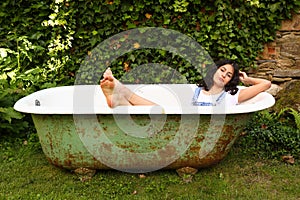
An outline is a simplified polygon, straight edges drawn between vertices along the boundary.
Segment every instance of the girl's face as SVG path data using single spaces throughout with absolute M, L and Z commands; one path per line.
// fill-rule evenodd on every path
M 225 86 L 232 78 L 234 74 L 234 70 L 233 66 L 229 64 L 225 64 L 225 65 L 219 67 L 215 73 L 213 78 L 214 84 L 215 85 L 221 87 L 225 87 Z

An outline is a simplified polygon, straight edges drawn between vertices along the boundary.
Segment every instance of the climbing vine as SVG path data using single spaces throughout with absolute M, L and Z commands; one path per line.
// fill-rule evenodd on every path
M 238 61 L 243 69 L 254 67 L 255 59 L 265 43 L 273 40 L 281 21 L 291 17 L 292 13 L 299 10 L 300 4 L 299 0 L 239 0 L 235 1 L 229 0 L 202 1 L 198 0 L 177 0 L 173 1 L 163 0 L 154 1 L 142 0 L 133 1 L 109 0 L 100 1 L 92 0 L 21 0 L 17 1 L 3 0 L 0 5 L 0 100 L 2 108 L 11 108 L 17 98 L 39 89 L 61 85 L 68 85 L 73 84 L 78 70 L 82 62 L 90 57 L 92 49 L 109 37 L 130 29 L 145 27 L 161 27 L 178 31 L 194 39 L 207 51 L 213 59 L 228 58 Z M 181 73 L 192 83 L 197 82 L 201 77 L 187 61 L 169 52 L 141 49 L 124 55 L 110 65 L 117 77 L 121 77 L 125 73 L 144 63 L 159 63 L 163 66 L 169 66 Z M 0 109 L 0 130 L 5 122 L 13 123 L 21 116 L 5 109 Z M 87 84 L 91 82 L 87 76 Z M 133 78 L 132 82 L 139 82 Z
M 55 86 L 57 82 L 61 81 L 62 78 L 64 78 L 63 71 L 65 70 L 64 67 L 72 64 L 71 59 L 70 50 L 72 47 L 72 41 L 74 40 L 73 36 L 76 31 L 72 29 L 75 27 L 75 21 L 72 15 L 72 10 L 68 8 L 69 2 L 68 0 L 55 0 L 50 6 L 52 13 L 50 14 L 48 19 L 43 21 L 41 25 L 46 27 L 50 29 L 51 34 L 51 38 L 47 46 L 47 50 L 48 58 L 43 64 L 43 72 L 46 76 L 52 80 L 49 85 L 49 81 L 47 87 L 51 86 Z
M 86 2 L 82 10 L 77 10 L 77 15 L 83 21 L 77 21 L 77 26 L 82 27 L 74 36 L 87 41 L 86 48 L 94 47 L 105 39 L 113 35 L 129 29 L 143 27 L 161 27 L 176 30 L 193 38 L 209 52 L 213 59 L 227 58 L 237 60 L 243 67 L 248 69 L 255 66 L 255 59 L 262 50 L 265 43 L 273 40 L 277 29 L 279 28 L 281 20 L 291 17 L 293 10 L 299 8 L 299 2 L 291 1 L 247 0 L 229 1 L 231 0 L 201 1 L 177 0 L 173 2 L 162 0 L 151 2 L 147 1 L 123 2 L 116 1 L 107 1 L 103 4 L 96 3 L 93 1 Z M 115 64 L 115 73 L 122 75 L 129 67 L 134 67 L 135 63 L 132 58 L 136 61 L 147 63 L 152 56 L 150 55 L 143 57 L 139 55 L 143 54 L 147 55 L 147 51 L 143 51 L 139 53 L 136 52 L 122 58 Z M 193 70 L 192 68 L 186 69 L 186 64 L 178 67 L 183 67 L 182 71 L 189 71 Z M 156 61 L 162 62 L 168 66 L 173 64 L 157 60 L 161 56 L 156 56 Z M 183 62 L 177 60 L 173 60 L 175 65 Z M 193 82 L 198 80 L 194 77 L 188 77 Z M 77 45 L 75 49 L 80 48 Z M 166 59 L 162 55 L 162 59 Z

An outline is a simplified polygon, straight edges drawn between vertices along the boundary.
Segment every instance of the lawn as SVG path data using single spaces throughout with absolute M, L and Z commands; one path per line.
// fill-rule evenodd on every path
M 162 170 L 144 174 L 130 174 L 112 170 L 97 171 L 92 179 L 84 182 L 80 181 L 74 172 L 58 168 L 48 163 L 37 141 L 24 141 L 24 139 L 0 136 L 0 170 L 1 174 L 0 179 L 0 199 L 94 199 L 202 199 L 291 199 L 300 199 L 300 166 L 298 162 L 293 165 L 274 159 L 261 159 L 245 153 L 239 145 L 235 145 L 227 157 L 219 164 L 213 167 L 199 170 L 197 174 L 193 177 L 192 182 L 184 182 L 175 170 Z

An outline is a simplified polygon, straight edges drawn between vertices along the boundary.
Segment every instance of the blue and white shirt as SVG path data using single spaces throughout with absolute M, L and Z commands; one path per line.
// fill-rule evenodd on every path
M 194 93 L 194 96 L 192 100 L 192 104 L 196 106 L 220 106 L 218 105 L 226 106 L 230 106 L 237 105 L 238 103 L 238 97 L 240 89 L 235 95 L 232 95 L 228 92 L 222 91 L 222 92 L 218 94 L 210 95 L 204 93 L 201 87 L 197 87 Z

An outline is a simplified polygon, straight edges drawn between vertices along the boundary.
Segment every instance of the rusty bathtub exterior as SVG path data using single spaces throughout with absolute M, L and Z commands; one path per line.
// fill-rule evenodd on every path
M 94 156 L 97 152 L 90 152 L 82 140 L 79 134 L 85 134 L 85 128 L 90 130 L 88 121 L 92 117 L 88 115 L 83 116 L 86 122 L 85 127 L 77 132 L 72 115 L 46 115 L 32 114 L 33 120 L 38 133 L 43 150 L 49 162 L 57 166 L 68 169 L 75 169 L 80 167 L 84 167 L 92 169 L 109 169 L 110 167 L 106 165 Z M 188 166 L 195 168 L 199 168 L 208 167 L 221 161 L 228 153 L 233 144 L 243 130 L 247 122 L 251 116 L 249 113 L 233 115 L 226 115 L 226 121 L 216 143 L 207 143 L 212 146 L 212 150 L 205 156 L 201 159 L 199 154 L 206 137 L 210 137 L 205 134 L 209 126 L 211 115 L 201 115 L 198 122 L 201 123 L 186 150 L 182 155 L 172 163 L 164 167 L 167 169 L 175 169 Z M 113 144 L 118 146 L 131 152 L 148 152 L 160 148 L 174 138 L 180 124 L 181 119 L 181 115 L 169 115 L 163 128 L 155 135 L 146 140 L 130 136 L 122 132 L 115 123 L 114 115 L 98 115 L 97 117 L 102 127 L 103 132 L 95 130 L 93 134 L 95 138 L 101 134 L 104 134 L 113 141 Z M 131 160 L 125 159 L 120 162 L 120 168 L 125 170 L 129 168 L 133 170 L 137 167 L 143 167 L 143 170 L 148 167 L 142 164 L 138 166 L 132 164 Z M 148 115 L 135 115 L 134 117 L 140 124 L 148 123 L 149 119 Z M 118 158 L 118 152 L 111 152 L 111 146 L 106 147 L 110 154 L 106 156 L 113 161 Z M 199 116 L 188 115 L 191 119 L 191 123 L 195 123 L 193 119 Z M 97 151 L 97 146 L 93 147 Z M 163 155 L 159 155 L 163 159 Z

